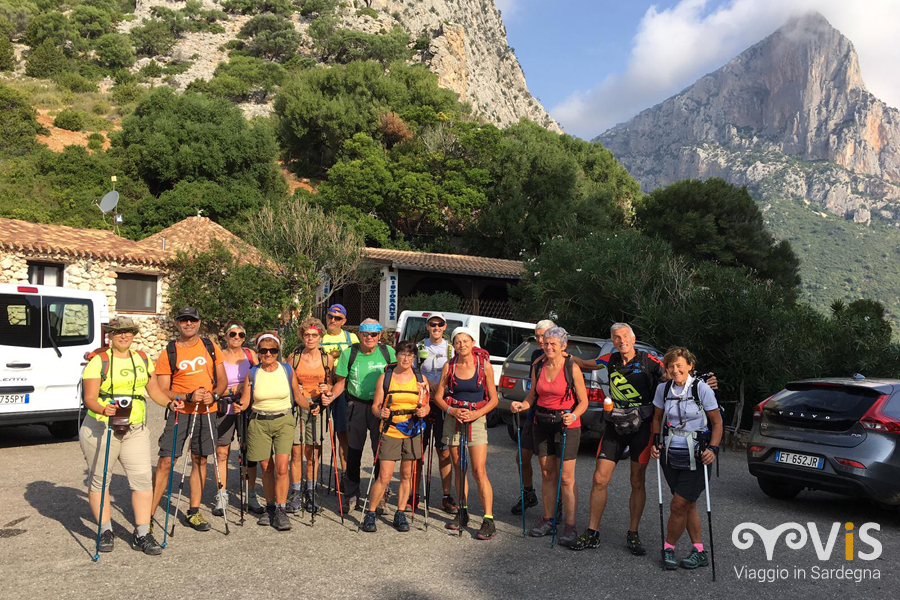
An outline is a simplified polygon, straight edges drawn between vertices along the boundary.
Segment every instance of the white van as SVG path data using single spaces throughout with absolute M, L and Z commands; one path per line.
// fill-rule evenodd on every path
M 59 287 L 16 284 L 0 284 L 0 425 L 46 424 L 54 438 L 69 438 L 77 436 L 79 416 L 82 404 L 80 386 L 85 354 L 104 344 L 100 326 L 110 320 L 106 294 Z
M 524 322 L 450 312 L 442 312 L 447 321 L 445 336 L 447 340 L 457 326 L 466 326 L 477 334 L 476 344 L 490 353 L 490 363 L 494 365 L 495 385 L 499 385 L 501 367 L 508 356 L 523 342 L 533 335 L 535 324 Z M 417 342 L 427 337 L 426 322 L 434 311 L 402 311 L 397 326 L 398 340 L 409 340 Z

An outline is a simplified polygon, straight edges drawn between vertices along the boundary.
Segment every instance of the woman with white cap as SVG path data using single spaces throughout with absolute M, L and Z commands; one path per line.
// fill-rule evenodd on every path
M 456 474 L 460 505 L 455 519 L 446 525 L 448 529 L 459 530 L 468 524 L 467 492 L 468 488 L 464 473 L 471 466 L 485 514 L 481 527 L 475 538 L 483 540 L 491 539 L 496 531 L 492 512 L 493 491 L 486 472 L 487 445 L 488 441 L 486 417 L 498 403 L 493 371 L 487 352 L 475 345 L 475 332 L 465 327 L 458 327 L 452 332 L 453 358 L 444 365 L 434 400 L 440 409 L 446 412 L 442 442 L 449 446 Z

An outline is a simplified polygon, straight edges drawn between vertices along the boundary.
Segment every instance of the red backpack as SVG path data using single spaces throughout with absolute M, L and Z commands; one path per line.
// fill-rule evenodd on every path
M 489 361 L 490 353 L 482 348 L 477 347 L 473 347 L 472 353 L 475 358 L 476 376 L 476 384 L 484 389 L 484 399 L 486 402 L 489 398 L 486 383 L 487 376 L 486 369 L 486 365 Z M 455 355 L 448 362 L 448 376 L 447 380 L 448 390 L 452 396 L 455 389 L 457 382 L 455 371 L 459 355 Z

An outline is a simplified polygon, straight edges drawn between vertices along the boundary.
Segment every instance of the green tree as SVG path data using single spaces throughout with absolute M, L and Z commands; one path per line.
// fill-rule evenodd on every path
M 104 34 L 112 30 L 112 18 L 109 12 L 93 6 L 85 5 L 80 5 L 75 7 L 69 17 L 72 25 L 81 37 L 89 39 L 97 38 Z
M 37 114 L 26 97 L 17 91 L 5 85 L 0 85 L 0 113 L 3 117 L 0 121 L 0 156 L 19 156 L 29 152 L 35 147 L 35 135 L 43 130 L 37 121 Z
M 47 41 L 58 47 L 68 40 L 72 39 L 73 31 L 69 22 L 65 15 L 59 12 L 49 12 L 40 14 L 33 18 L 30 22 L 25 32 L 24 43 L 34 49 L 46 41 Z
M 285 70 L 281 65 L 250 56 L 233 55 L 228 62 L 219 63 L 210 81 L 196 80 L 189 85 L 187 89 L 205 93 L 214 97 L 228 98 L 234 101 L 246 101 L 255 92 L 261 92 L 265 96 L 282 83 L 285 77 Z
M 51 40 L 46 40 L 39 45 L 30 53 L 26 59 L 26 75 L 38 78 L 51 78 L 61 73 L 68 68 L 68 60 L 60 49 Z
M 8 24 L 9 30 L 8 34 L 11 40 L 15 40 L 20 39 L 24 34 L 30 22 L 40 11 L 36 4 L 30 0 L 0 0 L 0 20 L 4 20 Z
M 176 41 L 175 35 L 167 24 L 159 20 L 154 19 L 152 20 L 145 20 L 141 26 L 135 27 L 128 33 L 132 39 L 136 50 L 139 55 L 151 57 L 161 55 L 165 55 L 169 53 L 175 45 Z
M 240 183 L 226 182 L 222 184 L 208 180 L 190 181 L 180 181 L 171 189 L 163 192 L 157 197 L 148 198 L 138 207 L 140 228 L 144 233 L 153 233 L 191 216 L 201 214 L 229 228 L 239 232 L 248 218 L 263 202 L 263 196 L 256 187 Z
M 711 260 L 727 266 L 746 266 L 757 272 L 761 278 L 770 279 L 785 289 L 787 300 L 794 300 L 797 296 L 799 261 L 787 241 L 777 244 L 766 228 L 761 212 L 745 187 L 737 187 L 717 178 L 710 178 L 705 181 L 683 180 L 653 191 L 636 209 L 637 224 L 646 234 L 658 236 L 668 241 L 678 253 L 700 260 Z
M 10 71 L 14 70 L 16 66 L 16 61 L 13 46 L 7 36 L 0 36 L 0 71 Z
M 412 55 L 412 51 L 408 46 L 410 42 L 409 36 L 401 26 L 395 25 L 389 32 L 374 34 L 338 27 L 339 19 L 331 15 L 319 17 L 310 24 L 309 32 L 322 61 L 344 64 L 357 60 L 375 60 L 386 66 L 395 61 L 406 60 Z
M 255 56 L 271 60 L 282 62 L 294 56 L 302 40 L 299 33 L 295 30 L 293 23 L 283 17 L 269 13 L 254 16 L 240 30 L 239 37 L 246 38 L 251 38 L 246 47 L 247 51 Z
M 135 61 L 135 56 L 130 39 L 124 35 L 113 33 L 101 35 L 95 45 L 95 49 L 98 61 L 100 65 L 112 70 L 127 68 L 133 65 Z

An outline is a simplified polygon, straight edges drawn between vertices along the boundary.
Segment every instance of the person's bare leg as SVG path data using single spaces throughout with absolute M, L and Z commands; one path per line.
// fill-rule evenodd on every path
M 468 448 L 473 476 L 477 485 L 479 495 L 485 515 L 493 515 L 492 507 L 493 503 L 493 490 L 486 471 L 487 444 L 482 444 Z
M 410 496 L 412 476 L 412 468 L 415 461 L 404 460 L 406 461 L 401 461 L 400 472 L 400 480 L 398 488 L 397 505 L 398 503 L 398 511 L 403 512 L 406 508 Z
M 522 475 L 524 487 L 528 488 L 533 487 L 533 476 L 532 459 L 534 455 L 533 450 L 522 448 L 521 452 L 522 456 Z
M 688 511 L 694 505 L 680 496 L 674 493 L 670 506 L 670 513 L 667 525 L 667 529 L 666 542 L 674 546 L 682 535 L 685 529 L 688 518 Z M 695 515 L 697 510 L 694 510 Z
M 151 507 L 151 516 L 154 514 L 162 498 L 168 492 L 168 485 L 169 473 L 172 461 L 172 457 L 159 457 L 157 467 L 154 473 L 153 480 Z M 176 484 L 173 481 L 173 486 Z
M 150 509 L 152 498 L 152 492 L 149 490 L 132 491 L 132 504 L 134 515 L 135 525 L 148 525 L 150 522 Z
M 646 487 L 645 482 L 648 465 L 632 461 L 631 462 L 630 480 L 631 482 L 631 492 L 629 505 L 630 511 L 630 531 L 638 531 L 639 525 L 646 501 Z
M 609 481 L 616 466 L 615 462 L 604 459 L 599 459 L 594 473 L 592 487 L 590 497 L 590 507 L 589 528 L 593 530 L 598 530 L 601 522 L 603 513 L 607 503 L 607 493 Z
M 565 524 L 574 526 L 576 522 L 577 500 L 577 487 L 575 484 L 575 466 L 576 460 L 567 460 L 563 461 L 561 492 L 561 501 L 563 505 L 564 517 Z
M 378 478 L 373 482 L 371 491 L 369 496 L 368 511 L 374 511 L 380 502 L 384 494 L 385 490 L 390 483 L 394 471 L 395 461 L 380 460 Z
M 202 498 L 207 472 L 207 457 L 198 455 L 191 453 L 192 468 L 190 476 L 190 508 L 199 508 Z
M 553 512 L 555 504 L 556 482 L 558 464 L 554 456 L 539 456 L 538 459 L 542 477 L 542 517 L 547 520 L 554 518 Z
M 227 489 L 227 465 L 230 452 L 230 445 L 226 445 L 224 446 L 217 446 L 216 450 L 218 474 L 219 474 L 219 480 L 223 490 Z
M 283 505 L 287 502 L 287 498 L 290 485 L 289 476 L 289 472 L 290 454 L 276 454 L 272 462 L 274 462 L 274 476 L 275 500 L 276 504 Z
M 276 499 L 275 480 L 275 465 L 273 457 L 261 461 L 257 464 L 262 467 L 263 471 L 262 475 L 264 496 L 266 500 L 267 504 L 274 504 Z

